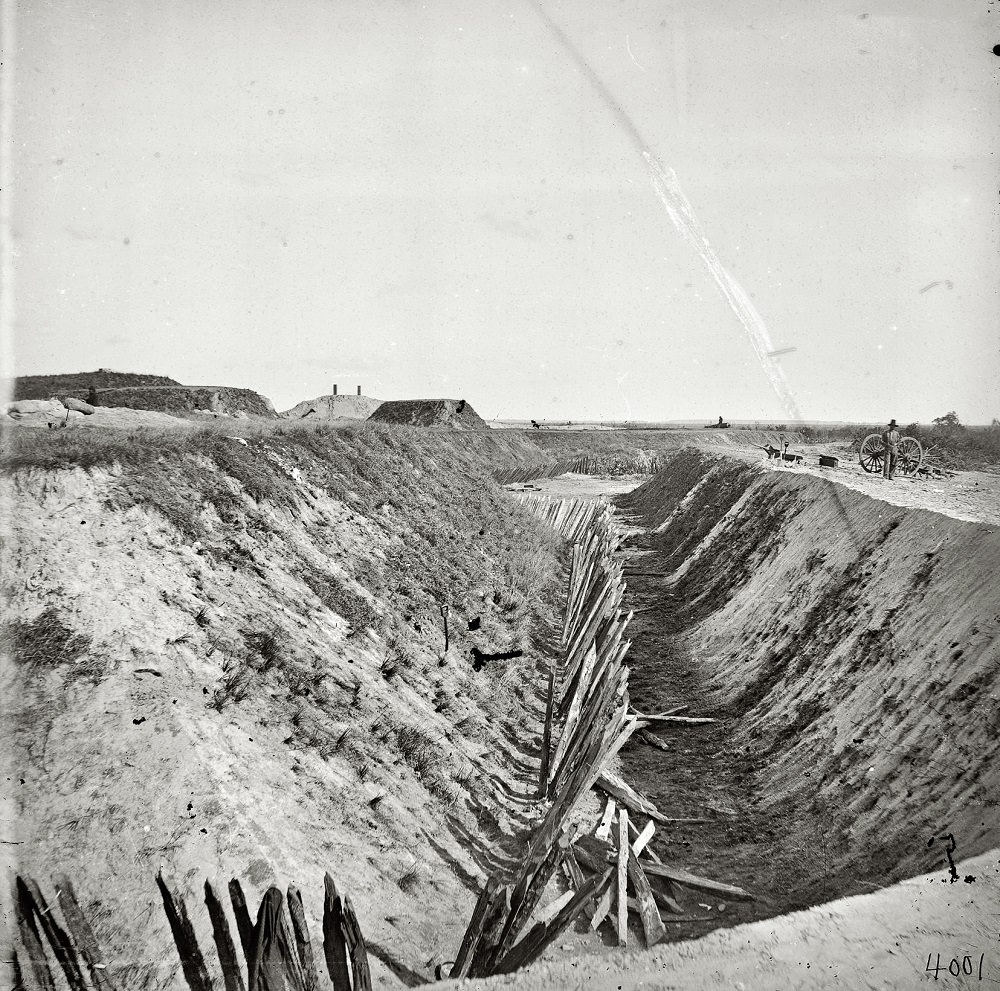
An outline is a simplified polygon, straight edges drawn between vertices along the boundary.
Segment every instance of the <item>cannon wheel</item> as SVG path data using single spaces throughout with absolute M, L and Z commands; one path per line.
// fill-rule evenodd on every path
M 914 475 L 920 466 L 923 452 L 919 441 L 911 437 L 902 437 L 898 446 L 897 469 L 905 475 Z
M 870 434 L 863 440 L 859 453 L 859 459 L 862 467 L 866 472 L 881 474 L 883 465 L 883 446 L 881 434 Z

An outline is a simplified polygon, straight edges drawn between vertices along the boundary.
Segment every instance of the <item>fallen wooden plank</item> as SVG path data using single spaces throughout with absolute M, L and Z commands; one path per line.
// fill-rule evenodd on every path
M 676 715 L 659 716 L 647 715 L 640 717 L 649 722 L 663 723 L 668 724 L 697 725 L 716 723 L 719 721 L 716 718 L 708 717 L 692 717 Z
M 684 910 L 673 894 L 673 889 L 665 879 L 657 878 L 659 885 L 671 888 L 668 892 L 659 886 L 650 888 L 654 899 L 658 905 L 674 915 L 678 915 L 683 914 Z
M 654 821 L 650 820 L 643 829 L 632 842 L 631 846 L 633 853 L 637 856 L 643 851 L 651 839 L 655 831 Z M 630 820 L 629 824 L 631 831 L 635 831 L 634 825 Z
M 622 804 L 660 823 L 705 823 L 711 821 L 703 818 L 673 818 L 665 816 L 647 799 L 636 792 L 616 775 L 610 772 L 605 771 L 598 776 L 595 782 L 596 787 L 614 797 Z
M 653 733 L 645 729 L 640 729 L 635 733 L 636 738 L 647 744 L 663 751 L 670 752 L 672 748 Z
M 676 715 L 688 709 L 689 704 L 682 704 L 673 707 L 660 713 L 647 715 L 634 710 L 631 713 L 642 719 L 653 719 L 666 717 Z
M 638 909 L 647 948 L 651 948 L 659 942 L 665 933 L 665 928 L 656 905 L 652 891 L 634 850 L 630 849 L 628 856 L 628 876 L 638 903 Z
M 643 865 L 645 872 L 649 874 L 665 878 L 682 886 L 725 896 L 731 900 L 748 901 L 757 900 L 755 895 L 743 889 L 738 887 L 697 876 L 683 870 L 662 864 L 648 863 Z
M 683 909 L 677 900 L 675 887 L 666 878 L 656 877 L 657 887 L 651 888 L 654 899 L 659 906 L 674 914 L 683 914 Z M 630 831 L 637 836 L 633 844 L 633 849 L 638 857 L 643 856 L 657 864 L 663 863 L 650 844 L 641 849 L 636 849 L 640 834 L 630 821 Z

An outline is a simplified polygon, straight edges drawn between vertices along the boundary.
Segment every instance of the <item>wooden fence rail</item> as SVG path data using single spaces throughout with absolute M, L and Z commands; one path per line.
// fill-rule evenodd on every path
M 656 943 L 666 932 L 661 910 L 678 915 L 684 911 L 677 899 L 677 885 L 739 898 L 754 897 L 736 886 L 719 884 L 663 865 L 648 845 L 656 825 L 674 823 L 652 804 L 609 770 L 608 763 L 634 734 L 652 723 L 630 709 L 626 658 L 631 642 L 623 637 L 632 615 L 623 613 L 624 585 L 620 532 L 614 524 L 612 507 L 602 500 L 554 499 L 539 495 L 519 494 L 519 501 L 573 544 L 560 656 L 549 673 L 537 796 L 550 804 L 533 833 L 519 870 L 505 885 L 496 874 L 488 879 L 469 924 L 450 976 L 476 977 L 509 972 L 529 964 L 585 911 L 593 928 L 610 923 L 621 946 L 627 943 L 629 910 L 637 914 L 647 947 Z M 608 796 L 604 814 L 589 833 L 580 834 L 567 820 L 581 797 L 595 787 Z M 529 927 L 548 884 L 561 866 L 570 888 Z M 630 811 L 649 820 L 640 831 L 630 819 Z
M 240 882 L 233 878 L 228 887 L 242 954 L 238 953 L 224 908 L 208 880 L 204 883 L 205 898 L 225 991 L 330 991 L 371 991 L 371 980 L 365 943 L 349 897 L 339 893 L 329 873 L 324 878 L 323 953 L 327 975 L 318 968 L 299 890 L 290 885 L 286 896 L 276 887 L 268 888 L 252 923 Z M 11 960 L 16 990 L 31 987 L 54 991 L 57 985 L 42 936 L 70 991 L 119 991 L 69 879 L 59 874 L 53 880 L 66 925 L 64 930 L 34 879 L 16 876 L 12 893 L 17 930 Z M 215 991 L 215 985 L 182 895 L 174 885 L 158 873 L 156 883 L 180 960 L 183 977 L 190 991 Z

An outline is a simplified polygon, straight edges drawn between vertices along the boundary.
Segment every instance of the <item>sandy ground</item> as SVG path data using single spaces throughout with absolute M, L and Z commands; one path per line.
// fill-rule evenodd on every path
M 830 444 L 816 448 L 804 447 L 796 449 L 807 453 L 804 464 L 779 467 L 777 462 L 762 460 L 764 470 L 816 475 L 885 502 L 902 507 L 927 509 L 961 520 L 983 522 L 1000 525 L 1000 474 L 977 471 L 961 471 L 950 477 L 935 479 L 917 478 L 898 475 L 891 480 L 864 471 L 854 454 L 847 450 L 835 450 Z M 818 452 L 835 454 L 840 459 L 837 468 L 825 468 L 816 463 Z M 753 461 L 761 460 L 761 451 L 744 450 L 731 453 Z
M 941 872 L 918 877 L 874 894 L 835 901 L 810 910 L 715 932 L 702 940 L 659 947 L 636 955 L 614 950 L 599 959 L 550 961 L 513 975 L 441 984 L 442 991 L 458 988 L 517 988 L 523 991 L 551 991 L 555 989 L 606 989 L 610 991 L 785 991 L 817 989 L 895 989 L 907 991 L 930 984 L 944 988 L 985 988 L 1000 984 L 1000 850 L 957 864 L 960 877 L 974 877 L 975 881 L 953 883 Z
M 1000 474 L 977 471 L 960 471 L 950 478 L 927 479 L 898 476 L 891 481 L 864 471 L 859 464 L 850 460 L 851 454 L 840 454 L 840 464 L 834 469 L 820 467 L 815 461 L 815 454 L 807 449 L 807 462 L 800 465 L 779 466 L 763 457 L 759 451 L 749 448 L 719 451 L 745 461 L 758 463 L 762 471 L 813 475 L 895 506 L 929 510 L 960 520 L 1000 525 Z M 509 491 L 535 492 L 561 498 L 610 498 L 632 490 L 646 481 L 647 476 L 631 476 L 607 478 L 569 473 L 559 477 L 508 486 Z

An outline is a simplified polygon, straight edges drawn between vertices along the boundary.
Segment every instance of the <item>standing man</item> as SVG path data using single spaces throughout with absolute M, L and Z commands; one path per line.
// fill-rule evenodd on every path
M 886 430 L 882 432 L 883 450 L 883 477 L 892 480 L 896 467 L 898 452 L 898 447 L 901 437 L 895 419 L 891 419 Z

